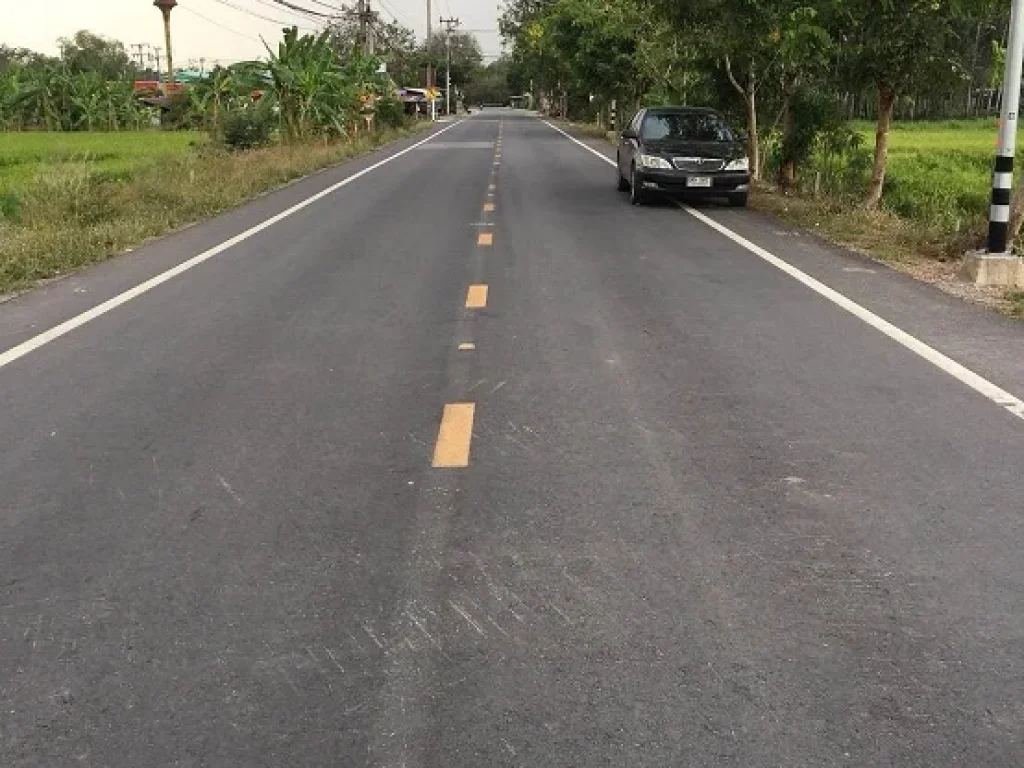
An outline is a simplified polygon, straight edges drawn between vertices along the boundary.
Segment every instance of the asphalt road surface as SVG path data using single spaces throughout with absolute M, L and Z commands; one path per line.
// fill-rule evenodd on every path
M 1024 330 L 746 210 L 630 205 L 615 188 L 608 147 L 587 149 L 532 116 L 490 110 L 270 194 L 236 211 L 0 305 L 0 716 L 2 766 L 1016 766 L 1024 764 L 1024 428 L 1018 396 L 1024 393 Z

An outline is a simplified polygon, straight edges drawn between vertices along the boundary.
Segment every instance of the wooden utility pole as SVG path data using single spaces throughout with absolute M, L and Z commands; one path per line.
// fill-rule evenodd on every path
M 167 56 L 167 83 L 171 85 L 174 81 L 174 75 L 172 49 L 170 19 L 172 10 L 177 4 L 177 0 L 154 0 L 153 5 L 159 8 L 162 13 L 164 24 L 165 40 Z

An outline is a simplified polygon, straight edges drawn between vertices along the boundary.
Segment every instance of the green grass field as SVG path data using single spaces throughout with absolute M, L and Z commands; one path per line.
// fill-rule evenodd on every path
M 202 133 L 159 131 L 149 131 L 109 133 L 95 132 L 16 132 L 0 133 L 0 192 L 16 192 L 18 188 L 30 183 L 40 174 L 54 169 L 77 170 L 89 170 L 111 178 L 124 178 L 140 166 L 169 155 L 183 154 L 196 144 L 205 140 Z
M 890 136 L 889 159 L 883 207 L 902 217 L 934 230 L 957 233 L 977 230 L 984 222 L 987 215 L 997 135 L 997 122 L 993 119 L 895 123 Z M 875 125 L 865 122 L 856 122 L 851 125 L 864 140 L 858 156 L 859 171 L 843 180 L 842 185 L 852 196 L 857 196 L 866 185 L 874 143 Z M 853 158 L 843 158 L 842 165 Z M 804 186 L 811 180 L 805 177 Z
M 951 151 L 988 156 L 994 155 L 998 128 L 996 119 L 984 119 L 908 122 L 898 122 L 894 124 L 890 142 L 890 151 L 896 155 L 926 152 L 947 152 Z M 875 129 L 873 122 L 857 121 L 851 124 L 854 129 L 861 133 L 868 144 L 873 144 Z

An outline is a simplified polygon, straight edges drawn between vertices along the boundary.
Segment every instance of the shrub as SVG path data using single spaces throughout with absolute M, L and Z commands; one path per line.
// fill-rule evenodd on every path
M 275 127 L 273 116 L 270 111 L 247 107 L 229 112 L 223 116 L 219 127 L 220 137 L 224 145 L 234 150 L 248 150 L 270 145 Z
M 401 102 L 391 99 L 380 99 L 377 103 L 375 109 L 376 117 L 378 126 L 396 128 L 405 126 L 408 121 L 408 117 L 405 113 L 404 106 Z

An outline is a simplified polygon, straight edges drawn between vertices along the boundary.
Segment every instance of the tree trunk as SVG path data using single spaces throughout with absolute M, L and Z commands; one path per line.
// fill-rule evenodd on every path
M 864 203 L 865 208 L 876 208 L 882 196 L 887 166 L 888 145 L 893 109 L 896 97 L 896 89 L 888 83 L 879 83 L 878 88 L 878 111 L 875 146 L 873 170 L 871 180 Z
M 796 184 L 796 159 L 792 154 L 793 136 L 796 129 L 794 116 L 792 110 L 792 104 L 799 86 L 798 77 L 787 77 L 784 83 L 784 100 L 781 115 L 783 156 L 778 175 L 778 184 L 784 192 L 791 192 Z
M 783 157 L 778 173 L 778 183 L 783 192 L 790 192 L 795 186 L 796 163 L 792 157 Z M 791 135 L 794 128 L 792 112 L 790 105 L 791 97 L 787 94 L 782 113 L 783 139 L 783 145 L 785 146 L 787 139 Z
M 729 79 L 734 88 L 743 98 L 745 106 L 748 137 L 748 153 L 751 175 L 754 180 L 760 179 L 760 162 L 758 124 L 756 106 L 757 82 L 753 62 L 751 64 L 746 88 L 740 84 L 733 72 L 730 57 L 726 54 L 724 61 L 726 72 Z
M 760 180 L 760 160 L 758 126 L 756 106 L 755 100 L 756 96 L 753 92 L 748 95 L 746 101 L 748 136 L 748 151 L 750 166 L 750 172 L 753 180 Z

